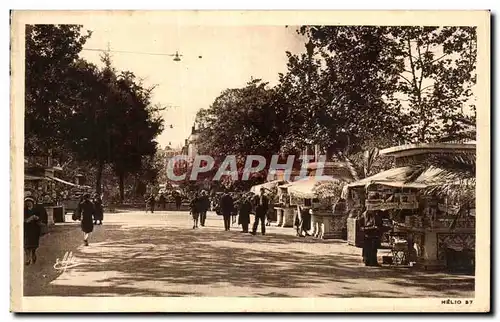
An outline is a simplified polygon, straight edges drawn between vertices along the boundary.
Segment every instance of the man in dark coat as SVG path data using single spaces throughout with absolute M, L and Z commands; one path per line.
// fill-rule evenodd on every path
M 250 221 L 250 214 L 252 210 L 252 204 L 249 196 L 243 196 L 239 204 L 239 216 L 238 218 L 239 222 L 242 226 L 242 233 L 248 233 L 248 228 Z
M 85 246 L 89 245 L 88 241 L 89 237 L 93 230 L 94 222 L 93 224 L 93 219 L 95 215 L 95 207 L 90 198 L 90 194 L 85 194 L 83 201 L 79 205 L 79 212 L 81 215 L 81 228 L 84 234 L 84 242 Z
M 205 226 L 205 224 L 207 212 L 209 210 L 210 206 L 210 201 L 208 197 L 207 193 L 204 189 L 201 193 L 201 195 L 199 198 L 200 224 L 201 226 Z
M 155 205 L 156 202 L 154 194 L 150 194 L 148 198 L 146 200 L 146 214 L 150 209 L 151 213 L 154 213 Z
M 174 196 L 176 208 L 177 211 L 179 211 L 181 207 L 182 201 L 182 197 L 180 193 L 179 192 L 175 192 Z
M 162 207 L 164 211 L 166 208 L 166 198 L 164 194 L 162 192 L 159 197 L 159 203 Z
M 102 225 L 103 217 L 103 206 L 101 197 L 97 194 L 95 194 L 94 197 L 93 202 L 95 207 L 94 224 L 98 225 Z
M 252 233 L 254 236 L 256 234 L 259 222 L 260 220 L 261 222 L 261 229 L 262 235 L 265 235 L 266 219 L 266 215 L 268 211 L 269 205 L 269 199 L 265 194 L 265 189 L 261 187 L 260 194 L 256 200 L 257 202 L 255 212 L 255 217 L 253 226 Z
M 229 193 L 225 193 L 221 198 L 220 203 L 220 209 L 222 213 L 224 222 L 225 231 L 229 231 L 230 229 L 231 220 L 231 216 L 234 210 L 234 203 L 233 199 Z

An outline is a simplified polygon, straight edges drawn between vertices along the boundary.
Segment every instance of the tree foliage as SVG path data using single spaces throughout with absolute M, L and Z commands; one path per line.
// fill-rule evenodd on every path
M 158 113 L 164 108 L 151 102 L 151 93 L 155 87 L 146 87 L 132 72 L 124 71 L 120 72 L 113 68 L 109 54 L 101 56 L 105 67 L 101 68 L 77 57 L 90 33 L 81 36 L 81 26 L 65 25 L 38 25 L 27 27 L 26 90 L 26 153 L 40 154 L 49 150 L 60 150 L 60 154 L 72 155 L 79 162 L 92 165 L 96 170 L 95 184 L 97 192 L 101 191 L 102 176 L 106 165 L 110 166 L 119 179 L 120 195 L 123 201 L 126 174 L 141 174 L 150 170 L 151 162 L 144 162 L 143 158 L 153 156 L 157 148 L 156 137 L 163 129 L 163 120 Z M 148 174 L 148 179 L 154 180 L 155 175 Z

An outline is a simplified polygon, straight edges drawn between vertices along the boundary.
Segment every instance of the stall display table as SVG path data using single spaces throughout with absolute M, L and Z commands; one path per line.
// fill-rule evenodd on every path
M 466 227 L 451 229 L 447 227 L 431 228 L 423 228 L 415 227 L 399 224 L 395 224 L 394 229 L 395 232 L 405 232 L 412 235 L 414 241 L 417 254 L 417 265 L 426 269 L 441 269 L 447 267 L 447 254 L 449 249 L 459 249 L 459 251 L 469 252 L 475 249 L 475 228 L 470 227 Z
M 280 227 L 293 227 L 294 223 L 295 213 L 296 208 L 294 207 L 274 207 L 277 217 L 277 226 Z
M 325 211 L 323 212 L 318 212 L 313 214 L 311 220 L 312 220 L 313 236 L 323 239 L 344 239 L 346 235 L 347 215 L 343 215 L 333 214 L 330 212 Z
M 358 219 L 354 218 L 348 218 L 347 221 L 347 236 L 348 240 L 347 240 L 349 245 L 357 247 L 362 247 L 363 243 L 364 235 L 361 229 L 360 224 Z

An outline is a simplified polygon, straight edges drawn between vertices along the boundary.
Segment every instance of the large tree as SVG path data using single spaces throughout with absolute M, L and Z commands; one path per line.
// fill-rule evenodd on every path
M 301 139 L 307 143 L 319 144 L 329 149 L 334 154 L 349 154 L 361 151 L 364 141 L 377 135 L 395 143 L 401 128 L 400 110 L 402 106 L 393 94 L 397 82 L 390 50 L 387 46 L 387 40 L 382 36 L 384 29 L 378 30 L 373 27 L 321 27 L 303 27 L 298 31 L 307 36 L 306 53 L 301 55 L 289 55 L 289 72 L 281 77 L 281 86 L 290 104 L 294 104 L 294 114 L 301 115 L 305 121 L 301 126 L 301 131 L 294 131 L 299 137 L 291 136 L 293 142 Z
M 209 108 L 200 112 L 197 118 L 200 127 L 199 142 L 200 152 L 214 156 L 238 155 L 242 156 L 253 154 L 268 157 L 279 152 L 286 129 L 289 122 L 284 111 L 280 105 L 276 91 L 260 80 L 252 80 L 245 87 L 225 90 L 214 102 Z
M 319 26 L 302 27 L 300 32 L 306 35 L 322 55 L 325 65 L 323 74 L 335 87 L 338 107 L 344 108 L 350 119 L 346 119 L 346 124 L 355 124 L 347 132 L 370 135 L 377 133 L 397 136 L 400 141 L 423 142 L 461 138 L 474 135 L 475 119 L 475 108 L 472 90 L 475 83 L 476 45 L 475 28 L 447 27 Z
M 70 80 L 76 76 L 74 65 L 83 46 L 90 36 L 90 32 L 82 33 L 82 26 L 76 25 L 26 25 L 25 41 L 26 45 L 25 67 L 25 154 L 30 155 L 47 154 L 49 149 L 56 151 L 65 148 L 69 130 L 65 126 L 67 117 L 71 109 L 71 98 L 78 94 L 79 89 L 66 85 Z

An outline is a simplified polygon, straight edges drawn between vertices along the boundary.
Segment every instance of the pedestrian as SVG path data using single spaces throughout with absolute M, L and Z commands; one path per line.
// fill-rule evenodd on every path
M 94 224 L 98 225 L 102 225 L 103 217 L 103 206 L 101 197 L 97 194 L 95 194 L 94 197 L 93 201 L 95 208 Z
M 162 206 L 163 210 L 166 210 L 166 198 L 163 193 L 164 192 L 162 192 L 159 197 L 159 204 Z
M 176 208 L 177 211 L 179 211 L 181 207 L 182 201 L 182 197 L 180 193 L 176 191 L 174 196 Z
M 224 222 L 225 231 L 229 231 L 230 230 L 231 220 L 231 216 L 234 210 L 234 202 L 232 196 L 228 193 L 227 192 L 221 197 L 220 204 L 220 210 L 222 213 L 223 218 Z
M 193 229 L 199 228 L 198 227 L 198 221 L 200 213 L 200 199 L 197 193 L 195 195 L 190 202 L 190 214 L 192 215 L 193 221 Z
M 311 228 L 311 208 L 309 207 L 297 205 L 297 212 L 295 222 L 297 233 L 296 235 L 299 237 L 303 237 L 310 236 L 309 231 Z
M 239 207 L 238 211 L 239 213 L 238 219 L 238 223 L 241 224 L 242 228 L 242 233 L 248 233 L 248 228 L 250 221 L 250 214 L 252 210 L 252 205 L 251 201 L 250 196 L 246 195 L 248 196 L 243 196 L 240 203 L 239 202 Z
M 269 199 L 265 194 L 265 189 L 261 187 L 260 192 L 260 196 L 259 194 L 258 199 L 255 211 L 255 217 L 252 232 L 253 235 L 256 235 L 257 230 L 259 222 L 260 220 L 261 224 L 261 229 L 262 235 L 265 235 L 266 229 L 266 215 L 268 211 L 269 205 Z
M 42 233 L 42 225 L 43 225 L 40 214 L 35 207 L 35 200 L 29 196 L 24 199 L 24 223 L 23 227 L 24 239 L 25 264 L 28 265 L 33 264 L 37 261 L 36 250 L 38 249 L 40 237 Z
M 151 213 L 154 213 L 155 206 L 155 202 L 156 202 L 154 194 L 151 193 L 147 199 L 146 202 L 146 214 L 150 209 Z
M 95 207 L 93 203 L 90 199 L 90 194 L 86 193 L 84 196 L 83 200 L 79 205 L 79 211 L 81 215 L 81 228 L 83 232 L 84 236 L 84 245 L 87 246 L 89 245 L 88 240 L 93 230 L 94 223 L 93 219 L 95 215 Z
M 203 228 L 205 225 L 207 213 L 210 207 L 210 201 L 206 191 L 204 189 L 201 193 L 200 200 L 199 199 L 200 211 L 200 223 Z

